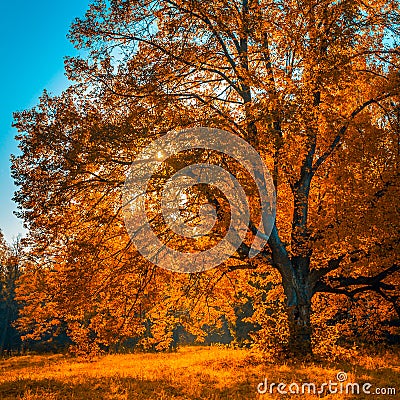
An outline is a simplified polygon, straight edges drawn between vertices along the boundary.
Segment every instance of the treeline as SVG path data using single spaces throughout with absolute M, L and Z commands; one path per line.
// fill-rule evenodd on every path
M 27 255 L 23 247 L 23 240 L 17 237 L 11 245 L 6 243 L 0 229 L 0 355 L 7 356 L 29 352 L 41 353 L 66 351 L 75 344 L 69 336 L 67 324 L 61 324 L 54 332 L 44 332 L 35 338 L 31 337 L 32 332 L 19 323 L 19 315 L 25 304 L 18 297 L 18 288 L 23 280 L 24 268 L 29 264 Z M 251 330 L 257 329 L 255 325 L 242 321 L 247 317 L 251 316 L 251 308 L 247 306 L 243 309 L 238 310 L 237 323 L 235 327 L 229 327 L 227 320 L 222 316 L 220 326 L 203 325 L 204 337 L 200 343 L 196 341 L 196 336 L 190 333 L 180 324 L 175 325 L 171 332 L 171 341 L 167 349 L 174 350 L 180 345 L 210 344 L 215 343 L 230 344 L 235 338 L 241 344 L 249 344 Z M 151 328 L 152 322 L 144 317 L 143 321 L 144 331 L 141 337 L 126 337 L 109 345 L 101 345 L 100 352 L 126 352 L 144 348 L 140 343 L 141 339 L 152 337 Z M 157 346 L 153 345 L 146 348 L 146 350 L 155 351 Z M 32 323 L 36 316 L 31 315 Z M 20 287 L 19 293 L 26 289 Z M 28 297 L 35 294 L 27 293 Z M 235 331 L 234 337 L 231 332 Z

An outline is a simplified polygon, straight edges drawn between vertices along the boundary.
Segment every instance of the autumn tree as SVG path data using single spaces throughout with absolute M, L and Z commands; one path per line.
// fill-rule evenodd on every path
M 136 255 L 124 228 L 121 213 L 120 193 L 128 167 L 142 147 L 166 132 L 189 127 L 206 126 L 224 129 L 244 139 L 260 153 L 271 170 L 277 195 L 277 218 L 267 245 L 256 258 L 251 259 L 244 245 L 227 264 L 216 270 L 214 278 L 191 277 L 192 281 L 208 280 L 214 284 L 198 286 L 211 294 L 222 277 L 243 287 L 249 274 L 276 274 L 286 300 L 285 310 L 288 323 L 288 344 L 293 354 L 309 354 L 312 350 L 312 300 L 317 292 L 357 299 L 372 291 L 386 303 L 392 313 L 399 312 L 398 208 L 399 166 L 399 3 L 390 0 L 352 1 L 260 1 L 244 0 L 204 2 L 196 0 L 144 1 L 94 1 L 83 19 L 75 20 L 69 36 L 76 47 L 85 50 L 84 56 L 66 59 L 66 73 L 76 83 L 57 98 L 44 94 L 37 108 L 16 114 L 22 156 L 14 158 L 13 174 L 20 189 L 16 197 L 36 248 L 42 255 L 48 251 L 59 275 L 51 281 L 64 289 L 63 296 L 53 303 L 58 307 L 73 293 L 71 304 L 82 306 L 79 325 L 91 315 L 77 288 L 90 287 L 90 298 L 111 301 L 113 284 L 121 288 L 125 273 L 130 274 L 133 291 L 113 297 L 119 304 L 104 306 L 102 324 L 112 314 L 119 319 L 121 310 L 131 310 L 122 319 L 140 316 L 139 298 L 165 301 L 156 295 L 150 299 L 146 291 L 155 275 L 154 269 Z M 158 281 L 167 291 L 169 279 L 161 273 Z M 115 333 L 114 320 L 103 328 Z M 248 232 L 255 234 L 252 223 Z

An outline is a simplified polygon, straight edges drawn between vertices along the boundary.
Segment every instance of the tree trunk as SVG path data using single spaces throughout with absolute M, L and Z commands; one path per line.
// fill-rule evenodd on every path
M 286 309 L 289 326 L 289 351 L 291 356 L 298 358 L 312 354 L 312 345 L 311 340 L 312 334 L 312 330 L 310 318 L 311 310 L 311 300 L 314 293 L 313 287 L 310 283 L 310 274 L 309 270 L 310 256 L 290 258 L 282 241 L 280 239 L 275 225 L 268 240 L 272 253 L 273 264 L 281 274 L 283 287 L 286 298 Z
M 6 341 L 7 333 L 9 322 L 9 318 L 10 310 L 8 304 L 6 304 L 6 311 L 4 321 L 4 325 L 3 330 L 0 337 L 0 356 L 4 351 L 5 343 Z
M 306 356 L 312 354 L 312 345 L 311 341 L 312 333 L 312 328 L 310 319 L 311 307 L 310 301 L 306 304 L 301 304 L 291 305 L 287 307 L 287 311 L 289 326 L 289 351 L 291 356 L 300 357 Z
M 311 302 L 314 292 L 310 284 L 309 261 L 309 257 L 293 257 L 291 261 L 291 278 L 282 281 L 286 298 L 286 311 L 288 319 L 289 329 L 289 352 L 292 357 L 301 358 L 308 355 L 312 355 L 312 339 L 311 310 Z
M 300 358 L 308 355 L 312 355 L 312 327 L 310 318 L 311 314 L 311 306 L 312 292 L 307 284 L 305 283 L 307 280 L 298 279 L 298 275 L 296 273 L 291 282 L 283 282 L 284 290 L 287 298 L 286 311 L 288 319 L 289 331 L 289 338 L 288 349 L 291 357 Z
M 310 257 L 309 256 L 294 256 L 291 261 L 292 265 L 292 278 L 289 290 L 284 291 L 290 296 L 287 296 L 287 312 L 289 327 L 289 350 L 291 354 L 301 357 L 312 354 L 312 329 L 310 317 L 311 315 L 311 300 L 313 296 L 312 286 L 310 284 Z

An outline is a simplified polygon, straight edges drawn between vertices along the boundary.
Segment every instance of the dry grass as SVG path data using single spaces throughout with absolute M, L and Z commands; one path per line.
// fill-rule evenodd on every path
M 400 394 L 400 368 L 399 357 L 394 354 L 385 354 L 373 357 L 364 356 L 352 364 L 299 364 L 267 365 L 252 358 L 246 350 L 237 350 L 218 347 L 185 347 L 175 353 L 147 354 L 109 355 L 90 362 L 82 362 L 77 359 L 62 355 L 40 356 L 36 355 L 16 357 L 0 360 L 0 400 L 23 399 L 23 400 L 94 399 L 138 400 L 145 399 L 163 400 L 204 399 L 269 399 L 292 398 L 305 399 L 318 398 L 313 395 L 261 395 L 257 394 L 257 384 L 266 378 L 271 382 L 315 382 L 316 384 L 335 379 L 337 372 L 341 370 L 346 371 L 351 382 L 372 382 L 373 387 L 395 387 Z M 400 398 L 399 394 L 395 396 L 371 396 L 366 395 L 350 396 L 329 394 L 324 399 L 363 398 L 373 399 Z

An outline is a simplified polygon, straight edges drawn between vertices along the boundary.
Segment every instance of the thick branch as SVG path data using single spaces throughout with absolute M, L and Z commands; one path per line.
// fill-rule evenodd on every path
M 392 291 L 396 290 L 397 286 L 383 282 L 384 279 L 400 270 L 400 265 L 395 264 L 381 272 L 375 276 L 369 277 L 365 276 L 353 277 L 332 277 L 323 281 L 318 281 L 315 285 L 315 292 L 324 292 L 329 293 L 344 294 L 349 297 L 353 297 L 357 294 L 369 291 L 374 291 L 382 295 L 382 290 Z M 350 288 L 356 286 L 353 290 Z
M 328 265 L 327 267 L 316 270 L 315 269 L 310 272 L 310 281 L 313 287 L 317 282 L 320 279 L 326 275 L 330 272 L 335 270 L 339 268 L 340 264 L 344 257 L 344 255 L 342 255 L 335 259 L 332 259 L 328 261 Z

